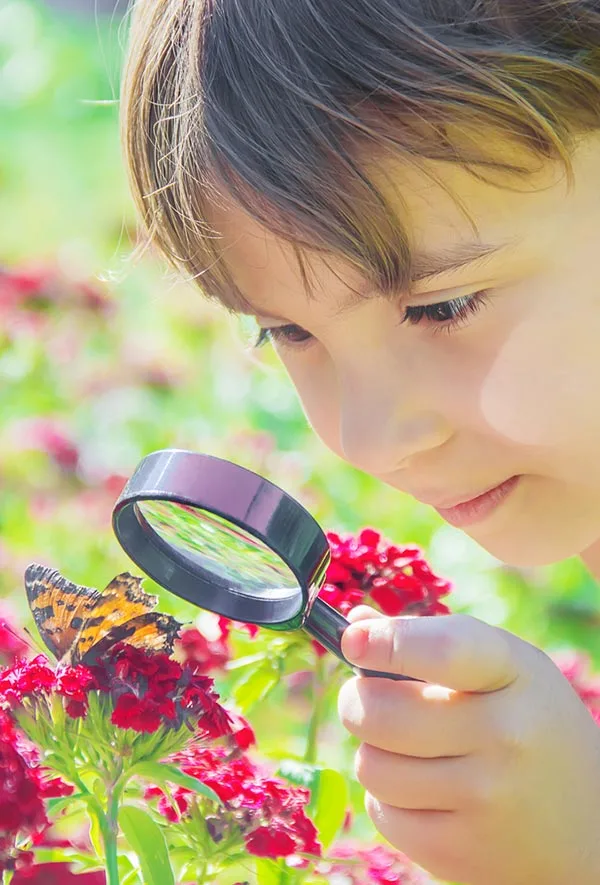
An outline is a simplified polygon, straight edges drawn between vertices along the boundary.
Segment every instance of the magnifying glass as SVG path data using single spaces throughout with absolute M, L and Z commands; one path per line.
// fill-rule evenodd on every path
M 341 650 L 341 636 L 350 622 L 318 596 L 331 558 L 327 537 L 311 514 L 288 493 L 254 472 L 218 457 L 181 450 L 159 450 L 143 458 L 117 501 L 113 513 L 113 529 L 123 549 L 139 568 L 165 589 L 203 609 L 240 621 L 282 631 L 303 629 L 341 660 L 348 663 Z M 353 668 L 361 675 L 415 681 L 403 675 Z

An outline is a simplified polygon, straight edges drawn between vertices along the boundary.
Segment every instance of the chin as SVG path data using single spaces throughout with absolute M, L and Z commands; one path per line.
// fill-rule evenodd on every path
M 582 555 L 589 547 L 593 539 L 578 537 L 559 532 L 542 534 L 538 531 L 506 532 L 487 537 L 478 536 L 474 533 L 470 535 L 481 547 L 508 566 L 519 568 L 539 568 L 555 564 L 570 558 Z M 600 536 L 596 533 L 595 538 Z

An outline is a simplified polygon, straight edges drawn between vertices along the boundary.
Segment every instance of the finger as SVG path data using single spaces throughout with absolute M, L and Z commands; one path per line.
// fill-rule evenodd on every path
M 375 609 L 367 605 L 359 605 L 349 611 L 347 615 L 347 620 L 352 623 L 355 623 L 361 620 L 368 619 L 380 619 L 384 617 L 384 615 Z
M 474 760 L 470 757 L 418 759 L 387 752 L 363 743 L 356 754 L 355 768 L 357 778 L 363 787 L 379 801 L 397 808 L 414 810 L 455 811 L 476 807 L 478 799 L 477 792 L 483 793 L 473 776 Z
M 380 802 L 368 793 L 365 798 L 365 806 L 368 814 L 377 829 L 391 844 L 409 857 L 413 863 L 417 864 L 442 881 L 456 881 L 460 873 L 460 881 L 487 881 L 485 871 L 477 868 L 476 862 L 471 862 L 471 855 L 479 859 L 480 853 L 466 849 L 470 842 L 468 833 L 464 833 L 463 815 L 446 811 L 427 811 L 400 809 Z
M 466 614 L 412 618 L 399 617 L 363 620 L 349 626 L 342 636 L 342 652 L 351 663 L 363 668 L 405 675 L 461 691 L 480 692 L 494 691 L 511 684 L 518 676 L 510 634 Z
M 491 739 L 494 717 L 488 715 L 488 706 L 479 695 L 456 692 L 441 693 L 429 698 L 425 693 L 430 686 L 419 683 L 399 683 L 381 679 L 354 678 L 345 683 L 339 692 L 338 711 L 342 724 L 361 741 L 387 751 L 409 756 L 427 758 L 467 755 L 476 752 Z

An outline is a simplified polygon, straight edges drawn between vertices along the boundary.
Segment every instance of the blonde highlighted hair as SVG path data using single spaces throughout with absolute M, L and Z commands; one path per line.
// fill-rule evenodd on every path
M 142 251 L 152 244 L 178 272 L 195 279 L 205 293 L 243 311 L 245 295 L 237 289 L 220 254 L 219 239 L 207 224 L 207 208 L 225 193 L 267 229 L 291 242 L 302 265 L 303 248 L 344 257 L 384 294 L 400 290 L 411 276 L 410 233 L 368 174 L 361 158 L 388 149 L 410 162 L 428 159 L 460 163 L 473 170 L 502 169 L 525 176 L 527 168 L 489 154 L 485 138 L 466 147 L 450 134 L 463 125 L 495 128 L 539 157 L 563 161 L 568 174 L 575 137 L 600 127 L 600 3 L 596 0 L 136 0 L 122 85 L 122 135 L 127 171 L 144 232 Z

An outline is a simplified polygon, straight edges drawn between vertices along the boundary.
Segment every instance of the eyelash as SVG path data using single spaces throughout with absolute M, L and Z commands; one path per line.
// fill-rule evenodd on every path
M 476 315 L 489 301 L 489 290 L 481 290 L 470 295 L 435 304 L 412 306 L 407 307 L 401 320 L 401 324 L 407 323 L 414 326 L 421 324 L 424 320 L 437 327 L 434 333 L 445 332 L 450 333 L 465 324 L 470 316 Z M 269 341 L 274 342 L 283 342 L 291 346 L 300 347 L 309 343 L 312 337 L 309 333 L 294 324 L 260 329 L 253 346 L 259 348 Z M 445 311 L 450 316 L 443 316 Z

